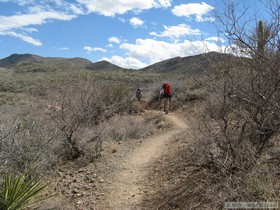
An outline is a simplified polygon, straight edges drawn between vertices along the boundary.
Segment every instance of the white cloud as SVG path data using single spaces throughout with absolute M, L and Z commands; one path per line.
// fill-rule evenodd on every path
M 101 0 L 103 1 L 97 0 L 77 0 L 77 2 L 83 5 L 87 8 L 88 12 L 90 13 L 94 12 L 105 16 L 114 16 L 117 14 L 123 14 L 129 11 L 145 10 L 148 9 L 162 7 L 167 7 L 171 6 L 171 0 L 132 0 L 134 1 L 128 0 Z
M 70 49 L 67 47 L 61 47 L 57 49 L 60 50 L 65 51 Z
M 95 47 L 85 46 L 83 49 L 87 51 L 88 53 L 91 52 L 95 52 L 99 51 L 105 53 L 107 52 L 107 50 L 102 48 Z
M 210 37 L 205 40 L 207 41 L 214 41 L 224 43 L 225 41 L 225 40 L 219 37 Z
M 201 34 L 201 31 L 198 29 L 193 29 L 189 26 L 185 24 L 180 24 L 177 26 L 164 26 L 165 31 L 159 34 L 155 32 L 151 32 L 150 35 L 151 35 L 159 37 L 168 37 L 173 39 L 177 39 L 183 36 L 192 35 L 197 35 Z
M 196 19 L 196 21 L 200 22 L 208 20 L 206 21 L 209 21 L 213 19 L 211 18 L 203 18 L 203 15 L 205 15 L 215 8 L 210 5 L 209 5 L 204 2 L 200 3 L 202 4 L 196 3 L 182 4 L 174 7 L 172 10 L 172 12 L 175 16 L 184 17 L 190 17 L 194 15 Z
M 131 25 L 134 27 L 138 27 L 143 25 L 144 23 L 144 21 L 139 18 L 135 17 L 134 17 L 129 20 Z
M 204 17 L 197 15 L 195 19 L 197 22 L 212 22 L 212 24 L 215 20 L 215 18 L 213 17 Z
M 130 57 L 113 56 L 111 58 L 107 58 L 105 57 L 100 60 L 105 60 L 110 62 L 114 64 L 123 68 L 139 69 L 144 67 L 148 65 L 135 58 L 128 56 Z
M 116 37 L 111 37 L 107 40 L 111 43 L 114 43 L 119 44 L 120 43 L 120 39 Z
M 171 4 L 172 0 L 157 0 L 159 1 L 154 1 L 155 8 L 156 7 L 162 7 L 166 8 L 171 6 Z
M 0 2 L 7 2 L 12 1 L 27 10 L 27 12 L 20 11 L 10 16 L 6 16 L 0 15 L 0 35 L 7 35 L 19 38 L 29 43 L 35 44 L 37 46 L 43 45 L 37 40 L 24 34 L 27 32 L 29 33 L 37 31 L 33 26 L 44 24 L 55 20 L 68 21 L 73 19 L 80 15 L 85 15 L 92 12 L 107 16 L 114 16 L 117 14 L 123 14 L 129 11 L 140 12 L 147 9 L 164 7 L 165 8 L 171 6 L 171 0 L 132 0 L 114 0 L 116 1 L 108 0 L 76 0 L 75 3 L 70 3 L 64 0 L 50 0 L 46 1 L 42 0 L 0 0 Z M 138 26 L 142 24 L 140 19 L 133 19 L 131 23 L 135 26 Z
M 38 30 L 34 28 L 24 28 L 22 29 L 29 33 L 38 32 Z
M 33 2 L 35 0 L 29 0 L 31 1 L 27 0 L 13 0 L 16 2 L 20 5 L 23 6 L 27 5 Z
M 41 25 L 53 20 L 60 20 L 67 21 L 77 17 L 77 15 L 73 13 L 74 8 L 72 10 L 67 7 L 63 11 L 55 10 L 49 5 L 45 3 L 41 4 L 40 2 L 36 1 L 31 1 L 20 0 L 16 1 L 20 6 L 24 6 L 28 5 L 28 13 L 23 14 L 21 12 L 11 16 L 0 16 L 0 35 L 17 37 L 28 43 L 32 44 L 36 46 L 41 46 L 42 44 L 41 42 L 29 36 L 24 35 L 26 32 L 30 33 L 39 31 L 35 28 L 29 26 Z M 52 2 L 57 4 L 64 1 L 57 0 Z M 72 11 L 72 14 L 67 13 L 67 9 Z M 72 5 L 66 4 L 70 7 Z
M 42 46 L 42 43 L 38 40 L 35 39 L 31 37 L 15 31 L 20 29 L 29 32 L 29 33 L 37 31 L 37 29 L 33 28 L 29 28 L 26 26 L 33 25 L 40 25 L 46 23 L 48 19 L 49 20 L 53 19 L 60 20 L 70 20 L 77 16 L 73 15 L 69 15 L 64 13 L 53 11 L 43 11 L 39 12 L 38 10 L 38 13 L 32 14 L 22 14 L 10 16 L 0 16 L 0 35 L 12 36 L 15 37 L 19 38 L 28 43 L 32 44 L 36 46 Z
M 28 7 L 29 11 L 32 12 L 36 11 L 36 8 L 40 8 L 42 10 L 48 10 L 52 8 L 53 10 L 62 11 L 70 13 L 79 14 L 85 14 L 84 8 L 80 5 L 76 3 L 70 3 L 64 0 L 47 0 L 49 1 L 44 0 L 38 1 L 40 0 L 14 0 L 17 4 L 23 7 Z
M 127 51 L 129 56 L 138 59 L 147 59 L 151 62 L 148 64 L 150 64 L 174 57 L 179 56 L 183 57 L 193 55 L 210 51 L 220 51 L 220 47 L 214 43 L 206 41 L 193 41 L 185 40 L 184 42 L 176 43 L 170 43 L 162 41 L 159 41 L 151 39 L 137 39 L 135 44 L 125 43 L 120 46 L 120 48 Z
M 85 13 L 83 8 L 79 5 L 71 4 L 68 5 L 69 10 L 73 12 L 73 13 L 77 15 L 81 15 Z M 65 9 L 65 6 L 64 7 Z
M 40 11 L 40 12 L 33 14 L 25 14 L 9 16 L 0 16 L 0 31 L 7 31 L 24 27 L 31 25 L 40 25 L 47 22 L 47 20 L 53 20 L 51 19 L 60 20 L 70 20 L 76 17 L 75 15 L 71 15 L 63 13 L 64 12 L 50 11 Z
M 0 35 L 3 35 L 15 37 L 20 39 L 28 43 L 32 44 L 36 46 L 42 46 L 42 42 L 33 38 L 29 36 L 24 35 L 11 31 L 1 32 L 0 30 Z

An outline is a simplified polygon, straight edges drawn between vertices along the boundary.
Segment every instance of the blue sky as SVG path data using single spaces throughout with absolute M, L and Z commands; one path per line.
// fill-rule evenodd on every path
M 202 1 L 190 0 L 70 0 L 0 0 L 0 59 L 15 53 L 28 53 L 48 57 L 64 57 L 68 58 L 79 57 L 88 59 L 93 62 L 105 60 L 125 68 L 132 68 L 137 69 L 170 58 L 178 56 L 184 57 L 210 51 L 220 51 L 220 45 L 224 43 L 223 39 L 217 37 L 217 31 L 213 24 L 214 19 L 213 14 L 219 1 L 209 0 Z

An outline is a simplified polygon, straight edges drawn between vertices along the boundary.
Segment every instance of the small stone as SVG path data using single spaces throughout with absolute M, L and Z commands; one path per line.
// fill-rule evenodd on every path
M 63 178 L 64 174 L 63 176 L 63 173 L 58 171 L 59 172 L 57 172 L 59 176 Z
M 75 188 L 73 190 L 72 188 L 72 193 L 76 193 L 75 194 L 79 193 L 79 190 Z
M 83 201 L 81 200 L 79 200 L 75 203 L 79 205 L 83 203 Z

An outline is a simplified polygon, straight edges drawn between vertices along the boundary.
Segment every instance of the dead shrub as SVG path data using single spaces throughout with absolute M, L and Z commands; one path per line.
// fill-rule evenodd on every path
M 122 84 L 115 84 L 111 85 L 104 83 L 104 84 L 90 79 L 89 80 L 81 82 L 77 84 L 69 84 L 64 87 L 58 92 L 56 90 L 50 91 L 49 95 L 53 102 L 52 108 L 49 115 L 53 122 L 59 135 L 59 139 L 61 142 L 62 148 L 60 156 L 66 159 L 75 159 L 85 154 L 82 148 L 86 146 L 85 144 L 90 143 L 94 148 L 90 155 L 95 154 L 94 156 L 98 156 L 101 150 L 103 139 L 99 138 L 98 129 L 97 129 L 100 124 L 107 121 L 116 115 L 121 113 L 130 112 L 132 104 L 131 99 L 131 91 L 129 87 Z M 84 131 L 89 130 L 86 128 L 90 128 L 94 131 L 88 134 L 86 138 L 82 139 L 81 137 Z
M 239 22 L 240 18 L 236 12 L 237 5 L 231 2 L 222 13 L 217 16 L 225 35 L 230 43 L 239 47 L 231 48 L 231 52 L 246 52 L 246 57 L 232 57 L 220 62 L 220 66 L 216 66 L 213 75 L 209 77 L 208 89 L 209 93 L 205 109 L 200 116 L 200 129 L 202 137 L 190 152 L 194 156 L 188 156 L 187 161 L 198 168 L 195 177 L 204 176 L 203 180 L 199 183 L 196 189 L 201 190 L 201 194 L 207 207 L 213 209 L 222 209 L 225 201 L 257 201 L 278 200 L 279 194 L 279 184 L 275 182 L 276 178 L 269 167 L 261 163 L 265 153 L 271 149 L 272 140 L 279 131 L 280 126 L 279 119 L 280 82 L 279 71 L 279 49 L 279 22 L 269 22 L 265 24 L 260 20 L 254 20 L 257 24 L 255 31 L 247 30 L 247 22 Z M 279 3 L 271 0 L 268 7 L 272 19 L 279 19 Z M 265 177 L 264 173 L 268 173 L 269 180 Z M 270 180 L 275 184 L 269 184 Z
M 147 135 L 150 131 L 149 127 L 145 123 L 142 119 L 135 118 L 135 116 L 116 116 L 113 118 L 103 126 L 106 127 L 106 131 L 108 138 L 114 141 L 119 141 L 131 139 L 138 139 L 142 137 Z
M 37 175 L 44 170 L 52 168 L 55 161 L 53 155 L 50 145 L 55 138 L 51 131 L 49 133 L 49 128 L 47 122 L 43 119 L 42 114 L 36 107 L 33 107 L 32 112 L 28 111 L 22 111 L 21 115 L 18 115 L 17 118 L 13 118 L 5 119 L 5 122 L 1 121 L 0 124 L 0 174 L 9 172 L 12 173 L 23 173 L 28 174 Z M 2 120 L 5 118 L 3 116 Z

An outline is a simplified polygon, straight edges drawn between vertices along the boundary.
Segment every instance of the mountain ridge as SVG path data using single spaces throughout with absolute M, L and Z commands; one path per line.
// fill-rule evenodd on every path
M 27 54 L 13 54 L 7 57 L 0 60 L 0 67 L 17 67 L 17 69 L 27 69 L 26 65 L 31 72 L 32 68 L 37 69 L 41 69 L 41 71 L 51 71 L 61 69 L 85 69 L 93 71 L 112 71 L 129 70 L 133 70 L 121 67 L 104 60 L 96 62 L 93 62 L 87 59 L 83 58 L 76 57 L 72 58 L 54 57 L 44 57 L 36 55 L 25 53 Z M 218 63 L 227 61 L 229 59 L 236 58 L 233 55 L 215 52 L 210 52 L 206 53 L 184 57 L 177 57 L 171 58 L 155 63 L 143 68 L 136 70 L 139 71 L 145 72 L 164 73 L 194 73 L 198 74 L 203 73 L 212 69 L 213 65 Z
M 179 73 L 177 72 L 186 73 L 205 73 L 205 71 L 210 71 L 216 65 L 221 62 L 224 62 L 231 59 L 236 58 L 234 55 L 222 53 L 214 52 L 207 52 L 209 53 L 204 53 L 196 55 L 189 56 L 183 57 L 176 57 L 161 61 L 141 69 L 141 71 L 145 71 L 161 73 Z

